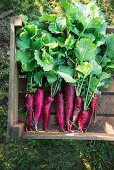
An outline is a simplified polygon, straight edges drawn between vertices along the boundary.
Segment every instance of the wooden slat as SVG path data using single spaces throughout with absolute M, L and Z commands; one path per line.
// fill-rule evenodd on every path
M 11 25 L 10 40 L 10 63 L 9 78 L 9 92 L 8 107 L 8 135 L 10 135 L 11 128 L 11 124 L 12 126 L 14 122 L 13 122 L 14 106 L 14 86 L 15 70 L 15 55 L 14 57 L 15 53 L 15 33 L 14 24 L 14 20 L 15 19 L 11 18 L 10 25 Z
M 26 115 L 18 115 L 18 123 L 22 123 L 21 122 L 25 123 L 26 119 Z
M 14 94 L 15 94 L 14 99 L 14 107 L 15 105 L 14 110 L 14 114 L 15 112 L 14 117 L 14 122 L 17 123 L 18 121 L 18 100 L 19 86 L 19 79 L 18 66 L 17 62 L 15 62 L 15 80 L 14 85 L 15 83 L 15 87 L 14 91 L 15 89 Z M 16 45 L 15 47 L 15 54 L 16 52 Z
M 18 100 L 19 101 L 18 104 L 18 108 L 19 112 L 25 112 L 26 111 L 25 108 L 25 97 L 26 93 L 19 93 Z
M 24 78 L 19 78 L 19 91 L 26 91 L 27 85 L 27 80 Z
M 48 133 L 42 132 L 36 132 L 32 133 L 28 132 L 24 132 L 23 136 L 21 137 L 24 139 L 69 139 L 84 140 L 101 140 L 114 141 L 114 135 L 107 134 L 103 133 L 72 133 L 56 132 L 46 132 Z
M 19 93 L 19 106 L 20 104 L 23 105 L 21 104 L 25 105 L 25 97 L 26 93 Z
M 50 130 L 57 130 L 58 129 L 58 125 L 57 124 L 55 115 L 50 115 L 49 121 L 47 125 L 47 129 Z M 43 129 L 43 115 L 42 115 L 39 120 L 38 125 L 38 129 Z
M 110 80 L 110 87 L 105 89 L 101 89 L 101 92 L 110 92 L 114 93 L 114 80 Z
M 95 126 L 92 126 L 92 124 L 88 130 L 88 132 L 101 133 L 114 134 L 114 117 L 99 116 L 97 116 Z
M 14 22 L 14 26 L 17 27 L 21 27 L 22 25 L 22 16 L 17 16 L 13 17 L 14 19 L 13 18 Z
M 75 133 L 77 132 L 71 133 L 66 133 L 60 132 L 59 128 L 57 128 L 56 124 L 54 127 L 55 118 L 54 114 L 53 117 L 51 114 L 49 123 L 47 127 L 48 130 L 49 128 L 50 132 L 46 133 L 47 132 L 35 132 L 31 133 L 25 132 L 22 138 L 27 139 L 39 139 L 37 138 L 46 139 L 70 139 L 87 140 L 110 140 L 114 141 L 114 117 L 110 117 L 98 116 L 97 118 L 96 125 L 94 126 L 90 126 L 87 133 Z M 40 118 L 39 125 L 39 129 L 43 128 L 42 127 L 42 118 Z
M 98 100 L 96 109 L 97 111 L 97 115 L 103 115 L 101 114 L 110 115 L 114 115 L 114 95 L 101 95 L 103 96 L 99 99 Z
M 112 25 L 107 25 L 107 27 L 106 32 L 109 33 L 113 33 L 114 35 L 114 26 L 113 25 L 111 26 Z
M 22 136 L 24 132 L 24 123 L 17 123 L 19 124 L 14 124 L 16 125 L 12 126 L 11 135 L 12 138 L 18 138 L 22 137 Z
M 18 80 L 17 76 L 18 76 L 17 66 L 15 62 L 15 46 L 16 48 L 15 43 L 15 24 L 19 26 L 22 26 L 22 20 L 20 21 L 18 17 L 18 21 L 17 22 L 17 18 L 13 17 L 12 16 L 10 23 L 11 27 L 10 36 L 10 62 L 9 79 L 9 91 L 8 108 L 8 134 L 10 137 L 11 130 L 11 126 L 12 126 L 17 123 L 18 119 L 17 112 L 18 108 L 17 107 L 17 97 L 16 90 L 18 90 Z M 18 23 L 19 21 L 19 24 L 16 23 Z

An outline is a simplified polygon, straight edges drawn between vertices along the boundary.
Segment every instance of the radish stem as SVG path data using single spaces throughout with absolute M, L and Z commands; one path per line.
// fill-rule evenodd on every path
M 89 84 L 88 87 L 86 95 L 86 98 L 84 104 L 84 110 L 88 109 L 86 103 L 87 103 L 87 99 L 90 87 L 90 84 L 92 75 L 90 74 Z

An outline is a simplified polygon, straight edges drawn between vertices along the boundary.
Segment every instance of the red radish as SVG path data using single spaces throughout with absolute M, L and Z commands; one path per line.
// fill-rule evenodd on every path
M 87 120 L 89 116 L 89 112 L 86 110 L 81 110 L 79 116 L 79 122 L 78 120 L 79 128 L 80 132 L 81 132 L 83 127 Z
M 44 118 L 43 116 L 43 123 L 44 129 L 47 133 L 48 130 L 47 129 L 47 124 L 49 120 L 50 113 L 50 109 L 53 102 L 54 102 L 54 98 L 50 96 L 47 96 L 43 107 L 43 114 Z
M 56 118 L 57 122 L 61 128 L 64 133 L 63 122 L 64 124 L 64 97 L 62 92 L 57 92 L 55 100 L 56 114 Z
M 44 94 L 44 89 L 42 88 L 38 88 L 35 93 L 35 111 L 34 115 L 35 121 L 35 128 L 37 132 L 37 127 L 38 121 L 41 115 L 42 111 L 43 104 Z
M 95 120 L 96 118 L 96 106 L 97 98 L 97 94 L 94 94 L 94 97 L 96 98 L 92 98 L 92 100 L 90 104 L 91 106 L 91 117 L 88 125 L 86 131 L 87 131 L 90 126 L 90 125 L 92 121 L 93 116 L 95 113 Z
M 75 87 L 69 84 L 70 83 L 65 83 L 65 88 L 64 86 L 65 91 L 64 89 L 65 95 L 65 110 L 66 120 L 67 128 L 70 133 L 71 129 L 70 131 L 70 125 L 69 124 L 70 118 L 73 108 L 73 101 L 75 94 Z
M 32 127 L 33 115 L 33 104 L 34 98 L 33 94 L 29 93 L 25 96 L 26 109 L 27 113 L 27 130 Z
M 75 123 L 77 119 L 81 108 L 82 102 L 82 97 L 80 96 L 76 97 L 75 98 L 75 109 L 73 113 L 73 118 L 70 128 L 71 128 L 74 123 Z

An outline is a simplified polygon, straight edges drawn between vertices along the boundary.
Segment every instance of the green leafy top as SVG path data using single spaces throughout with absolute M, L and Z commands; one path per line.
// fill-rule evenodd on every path
M 31 87 L 35 84 L 42 86 L 42 80 L 45 76 L 48 82 L 45 82 L 51 86 L 55 86 L 56 83 L 60 85 L 62 79 L 67 82 L 76 86 L 76 95 L 83 95 L 86 100 L 85 105 L 85 109 L 94 93 L 100 94 L 99 88 L 107 87 L 109 86 L 108 81 L 110 77 L 110 70 L 114 68 L 114 50 L 113 46 L 114 42 L 114 34 L 106 34 L 106 29 L 107 23 L 105 23 L 104 15 L 99 9 L 94 2 L 91 2 L 85 5 L 85 4 L 74 2 L 70 3 L 65 0 L 60 0 L 61 4 L 62 4 L 65 11 L 65 16 L 60 16 L 56 14 L 44 14 L 40 17 L 39 21 L 28 22 L 28 18 L 22 14 L 23 22 L 24 26 L 17 31 L 17 37 L 16 42 L 18 49 L 16 53 L 16 61 L 21 62 L 22 70 L 26 72 L 30 78 L 29 85 L 31 82 L 31 78 L 33 81 Z
M 75 53 L 76 57 L 80 60 L 79 61 L 83 62 L 81 61 L 89 61 L 94 58 L 95 58 L 96 52 L 96 47 L 94 43 L 93 44 L 91 40 L 86 38 L 81 38 L 83 39 L 79 39 L 81 40 L 77 42 L 75 49 Z

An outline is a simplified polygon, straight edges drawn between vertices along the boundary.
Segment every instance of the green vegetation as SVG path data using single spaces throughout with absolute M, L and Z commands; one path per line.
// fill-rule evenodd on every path
M 1 57 L 0 66 L 0 125 L 0 169 L 3 170 L 22 169 L 26 170 L 31 169 L 31 170 L 48 169 L 86 169 L 90 170 L 97 169 L 114 169 L 113 164 L 114 151 L 113 146 L 114 148 L 114 142 L 96 141 L 87 141 L 65 140 L 31 140 L 11 139 L 7 137 L 7 118 L 8 92 L 8 88 L 9 52 L 9 28 L 10 24 L 9 23 L 10 18 L 9 16 L 4 19 L 0 21 L 0 25 L 2 30 L 0 28 L 0 59 Z M 28 0 L 1 0 L 0 9 L 0 13 L 13 9 L 12 15 L 18 15 L 22 13 L 28 16 L 30 20 L 34 20 L 38 18 L 44 12 L 49 14 L 54 13 L 59 13 L 63 16 L 63 9 L 58 0 L 32 0 L 34 1 Z M 114 24 L 114 19 L 113 21 L 114 15 L 113 11 L 114 9 L 114 0 L 97 0 L 98 5 L 99 5 L 106 16 L 106 20 L 107 20 L 109 24 Z M 83 0 L 84 4 L 90 0 Z
M 6 134 L 7 120 L 7 109 L 3 108 L 0 112 L 0 123 L 2 126 L 2 128 L 0 128 L 0 169 L 5 170 L 18 169 L 20 170 L 24 168 L 25 170 L 32 169 L 30 170 L 43 169 L 89 169 L 87 170 L 96 169 L 113 169 L 113 144 L 112 142 L 98 141 L 87 141 L 65 140 L 32 140 L 12 139 L 8 138 Z

